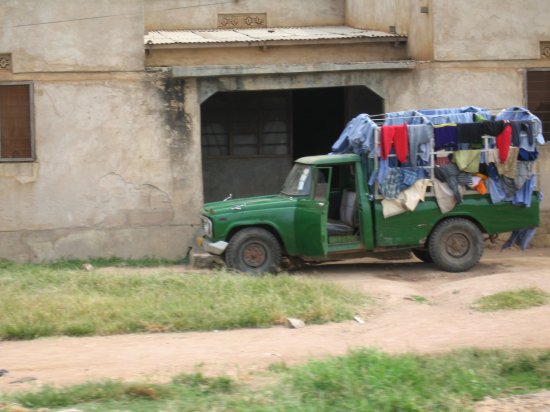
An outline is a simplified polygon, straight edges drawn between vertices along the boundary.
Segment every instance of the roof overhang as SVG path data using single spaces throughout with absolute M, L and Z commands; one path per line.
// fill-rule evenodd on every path
M 347 26 L 321 26 L 317 27 L 279 28 L 245 29 L 189 30 L 158 30 L 148 32 L 143 39 L 147 50 L 158 49 L 198 48 L 223 47 L 248 47 L 289 46 L 295 45 L 369 43 L 407 43 L 407 36 L 379 31 L 358 29 Z
M 277 73 L 291 74 L 325 72 L 363 71 L 370 70 L 410 70 L 416 68 L 416 62 L 412 60 L 401 60 L 399 61 L 385 61 L 363 62 L 337 63 L 298 64 L 264 65 L 212 65 L 190 66 L 173 66 L 171 69 L 172 73 L 172 77 L 202 77 L 225 76 L 256 75 L 272 74 Z

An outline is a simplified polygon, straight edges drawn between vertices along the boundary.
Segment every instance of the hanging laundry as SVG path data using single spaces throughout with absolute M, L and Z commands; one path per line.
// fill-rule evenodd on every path
M 457 124 L 442 124 L 434 126 L 434 150 L 457 150 Z
M 409 125 L 408 128 L 409 156 L 409 161 L 412 167 L 417 167 L 417 156 L 420 156 L 425 162 L 429 162 L 429 153 L 431 149 L 431 142 L 434 136 L 433 125 Z
M 391 199 L 395 199 L 399 195 L 402 178 L 400 168 L 391 168 L 388 172 L 386 177 L 383 182 L 379 187 L 380 194 L 386 198 Z
M 501 120 L 499 121 L 484 121 L 482 124 L 482 134 L 487 135 L 495 137 L 499 135 L 503 131 L 505 126 L 505 122 Z
M 530 242 L 534 236 L 536 232 L 536 228 L 529 228 L 525 229 L 517 230 L 512 232 L 508 240 L 502 246 L 501 251 L 512 247 L 514 244 L 518 246 L 523 250 L 527 249 Z
M 524 182 L 523 186 L 515 192 L 514 197 L 512 201 L 513 204 L 519 206 L 530 207 L 535 186 L 535 177 L 533 174 L 528 180 Z
M 457 143 L 461 144 L 477 145 L 482 146 L 482 130 L 483 128 L 482 123 L 458 123 L 457 126 Z
M 454 152 L 453 156 L 453 160 L 457 166 L 459 170 L 470 173 L 475 173 L 479 172 L 480 159 L 481 155 L 481 150 L 460 150 Z
M 527 136 L 527 140 L 529 145 L 533 145 L 534 141 L 533 130 L 531 121 L 511 121 L 512 131 L 512 144 L 517 147 L 521 146 L 520 145 L 521 135 L 523 134 Z
M 474 121 L 474 116 L 476 115 L 480 116 L 482 120 L 489 119 L 491 118 L 489 111 L 485 109 L 473 106 L 466 106 L 459 108 L 426 109 L 417 110 L 418 112 L 428 117 L 432 124 L 436 125 L 448 123 L 470 123 Z
M 387 159 L 391 151 L 392 146 L 394 147 L 397 158 L 401 163 L 405 163 L 408 158 L 408 142 L 407 125 L 402 125 L 400 126 L 382 126 L 380 137 L 380 146 L 382 159 Z
M 374 144 L 375 138 L 374 134 L 379 128 L 370 118 L 367 114 L 360 114 L 349 121 L 341 134 L 331 148 L 333 154 L 348 153 L 352 153 L 361 154 L 374 149 Z
M 382 205 L 382 211 L 384 218 L 390 217 L 410 211 L 414 211 L 420 201 L 424 201 L 427 188 L 432 182 L 428 179 L 419 179 L 409 188 L 401 192 L 396 199 L 383 199 L 381 203 Z
M 540 119 L 536 116 L 531 113 L 528 109 L 521 107 L 516 106 L 504 109 L 497 115 L 495 120 L 525 120 L 533 122 L 533 134 L 537 143 L 541 145 L 545 144 L 545 140 L 542 131 L 542 123 Z
M 517 165 L 517 172 L 516 176 L 514 180 L 516 188 L 520 189 L 524 184 L 532 175 L 532 171 L 533 161 L 522 161 L 518 160 Z
M 448 184 L 454 195 L 458 203 L 462 202 L 462 195 L 458 185 L 466 185 L 471 183 L 471 176 L 467 173 L 460 171 L 455 164 L 452 163 L 447 166 L 434 168 L 434 172 L 435 178 L 439 180 Z
M 416 110 L 410 110 L 412 111 L 407 111 L 386 113 L 385 118 L 384 125 L 407 125 L 425 124 L 429 123 L 429 120 Z
M 502 164 L 507 161 L 510 149 L 510 146 L 512 138 L 512 126 L 506 123 L 501 133 L 496 136 L 496 146 L 499 152 L 499 160 Z
M 432 182 L 437 203 L 442 213 L 446 213 L 452 210 L 456 206 L 457 202 L 455 195 L 447 183 L 441 181 L 435 178 Z M 459 188 L 460 192 L 464 190 L 463 188 Z
M 538 157 L 538 152 L 536 149 L 533 151 L 528 151 L 520 147 L 518 155 L 518 160 L 525 161 L 533 161 L 537 159 Z
M 508 158 L 505 163 L 497 163 L 497 167 L 502 175 L 506 176 L 513 179 L 516 177 L 517 171 L 517 162 L 519 151 L 519 147 L 510 147 Z

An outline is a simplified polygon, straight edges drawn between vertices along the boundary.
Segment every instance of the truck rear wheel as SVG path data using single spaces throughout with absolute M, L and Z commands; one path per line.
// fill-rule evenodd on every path
M 255 274 L 266 273 L 275 273 L 280 265 L 281 259 L 281 247 L 275 236 L 265 229 L 252 227 L 240 230 L 230 240 L 225 253 L 225 260 L 228 267 L 236 270 Z
M 460 218 L 450 218 L 438 224 L 430 236 L 428 250 L 431 257 L 436 265 L 442 269 L 449 272 L 460 272 L 467 271 L 478 263 L 483 253 L 483 238 L 480 230 L 474 223 L 466 219 Z

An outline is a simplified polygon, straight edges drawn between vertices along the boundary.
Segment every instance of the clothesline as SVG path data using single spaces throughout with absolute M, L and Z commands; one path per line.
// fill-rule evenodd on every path
M 472 114 L 483 114 L 483 112 L 495 112 L 491 114 L 510 113 L 529 113 L 533 114 L 530 110 L 526 109 L 520 110 L 512 110 L 508 108 L 496 109 L 491 109 L 479 108 L 479 111 L 467 111 L 459 112 L 428 114 L 421 113 L 422 110 L 437 110 L 435 109 L 426 109 L 407 111 L 400 111 L 390 112 L 375 114 L 370 114 L 366 113 L 368 117 L 373 118 L 385 117 L 390 114 L 405 113 L 409 112 L 411 114 L 400 116 L 392 116 L 393 119 L 405 118 L 418 117 L 437 117 L 449 115 Z M 537 113 L 550 113 L 550 111 L 537 111 Z

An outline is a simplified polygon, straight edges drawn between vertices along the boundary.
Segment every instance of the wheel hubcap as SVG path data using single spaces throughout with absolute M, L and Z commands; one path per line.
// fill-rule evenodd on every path
M 447 239 L 446 244 L 446 250 L 449 255 L 453 257 L 458 258 L 463 256 L 467 254 L 470 248 L 470 243 L 468 238 L 463 234 L 459 233 L 455 233 L 450 235 Z
M 267 254 L 265 248 L 261 245 L 257 243 L 251 243 L 246 245 L 243 251 L 243 259 L 246 264 L 251 267 L 259 267 L 265 262 Z

